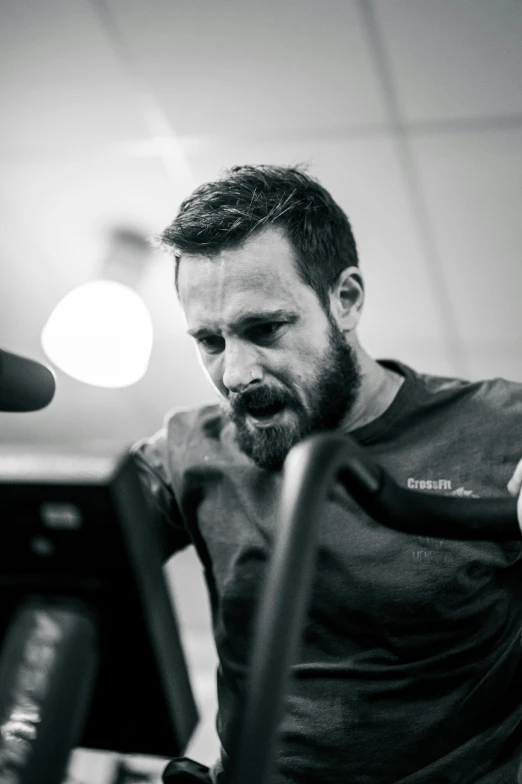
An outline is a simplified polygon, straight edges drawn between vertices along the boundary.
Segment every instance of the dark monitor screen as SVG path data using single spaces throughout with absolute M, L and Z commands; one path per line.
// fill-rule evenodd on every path
M 27 597 L 73 597 L 93 608 L 98 623 L 99 641 L 99 668 L 87 721 L 78 746 L 89 748 L 168 757 L 182 754 L 197 723 L 198 717 L 171 597 L 164 576 L 160 543 L 131 456 L 108 457 L 16 452 L 2 449 L 0 453 L 0 646 L 16 607 Z

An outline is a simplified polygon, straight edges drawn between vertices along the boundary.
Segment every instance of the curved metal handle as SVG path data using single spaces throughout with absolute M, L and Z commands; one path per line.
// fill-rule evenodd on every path
M 233 746 L 230 750 L 227 780 L 228 784 L 267 784 L 274 759 L 279 726 L 291 665 L 295 661 L 313 570 L 318 518 L 334 479 L 339 479 L 357 503 L 376 520 L 397 530 L 444 538 L 510 540 L 522 538 L 517 516 L 515 499 L 468 499 L 443 497 L 402 488 L 380 467 L 366 456 L 362 448 L 352 438 L 333 433 L 311 436 L 292 448 L 285 461 L 279 527 L 258 611 L 246 697 L 243 710 L 238 722 Z
M 407 489 L 399 486 L 391 476 L 365 455 L 363 449 L 351 438 L 340 436 L 347 443 L 343 464 L 337 472 L 337 478 L 363 510 L 377 521 L 398 531 L 459 540 L 489 540 L 502 541 L 522 539 L 522 531 L 517 518 L 517 500 L 511 497 L 482 499 L 451 497 Z M 315 462 L 314 453 L 320 444 L 314 437 L 302 445 L 308 450 L 310 461 Z M 326 446 L 333 441 L 331 436 L 321 436 Z

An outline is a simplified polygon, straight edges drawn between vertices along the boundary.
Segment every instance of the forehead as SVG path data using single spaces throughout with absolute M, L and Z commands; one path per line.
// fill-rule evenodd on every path
M 299 277 L 292 247 L 282 231 L 275 227 L 249 239 L 240 248 L 225 250 L 210 258 L 202 255 L 183 256 L 179 264 L 178 284 L 180 301 L 190 330 L 206 324 L 221 328 L 233 324 L 248 313 L 283 309 L 293 309 L 298 313 L 318 302 L 316 295 Z

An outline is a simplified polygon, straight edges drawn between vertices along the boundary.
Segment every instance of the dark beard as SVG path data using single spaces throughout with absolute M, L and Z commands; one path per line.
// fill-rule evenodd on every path
M 248 390 L 223 402 L 222 407 L 235 424 L 237 442 L 241 450 L 250 457 L 261 468 L 271 471 L 280 470 L 290 449 L 310 434 L 335 429 L 355 402 L 361 383 L 361 375 L 355 352 L 335 325 L 331 323 L 330 344 L 318 371 L 320 375 L 309 395 L 312 407 L 310 411 L 306 410 L 298 399 L 288 390 L 276 390 L 266 387 Z M 248 428 L 245 418 L 250 405 L 258 407 L 273 405 L 286 405 L 297 413 L 297 423 L 292 425 L 260 428 L 254 431 Z

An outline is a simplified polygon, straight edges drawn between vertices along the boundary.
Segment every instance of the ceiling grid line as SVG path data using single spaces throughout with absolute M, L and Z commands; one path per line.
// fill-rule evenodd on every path
M 136 97 L 136 102 L 146 129 L 151 139 L 157 146 L 157 153 L 164 167 L 166 174 L 174 188 L 179 188 L 180 183 L 193 185 L 193 177 L 192 172 L 181 148 L 179 138 L 175 132 L 167 115 L 160 103 L 138 70 L 135 59 L 132 55 L 124 39 L 119 26 L 107 0 L 88 0 L 116 55 L 119 59 L 128 77 Z
M 442 330 L 451 370 L 455 375 L 468 376 L 468 365 L 466 354 L 449 291 L 449 286 L 444 272 L 442 260 L 438 249 L 419 175 L 410 143 L 407 125 L 403 119 L 391 70 L 391 66 L 373 9 L 372 0 L 356 0 L 376 68 L 384 102 L 388 116 L 395 149 L 403 175 L 406 192 L 417 228 L 429 275 L 433 284 L 435 301 L 440 313 Z

